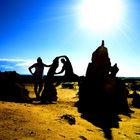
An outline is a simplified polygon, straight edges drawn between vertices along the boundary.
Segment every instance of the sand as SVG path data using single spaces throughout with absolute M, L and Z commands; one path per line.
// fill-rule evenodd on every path
M 86 120 L 82 118 L 78 112 L 76 107 L 73 106 L 78 99 L 77 94 L 78 89 L 62 89 L 60 85 L 57 89 L 58 95 L 58 99 L 57 103 L 53 104 L 41 104 L 36 101 L 33 103 L 20 103 L 0 101 L 0 140 L 105 140 L 104 133 L 101 128 L 95 126 Z M 130 117 L 122 115 L 120 115 L 121 120 L 119 123 L 119 128 L 111 128 L 113 140 L 140 140 L 140 109 L 134 108 L 130 106 L 135 112 Z M 26 85 L 26 87 L 30 92 L 30 97 L 34 99 L 33 85 Z M 63 117 L 61 117 L 65 115 L 70 116 L 75 119 L 75 123 L 71 124 L 70 121 Z M 131 98 L 128 102 L 131 104 Z

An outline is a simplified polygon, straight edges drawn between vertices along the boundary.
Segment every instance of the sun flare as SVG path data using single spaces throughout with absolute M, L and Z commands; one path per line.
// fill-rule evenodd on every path
M 121 0 L 83 0 L 83 1 L 79 8 L 80 27 L 83 28 L 88 29 L 94 31 L 108 31 L 115 27 L 121 20 L 121 18 L 123 14 L 123 4 Z

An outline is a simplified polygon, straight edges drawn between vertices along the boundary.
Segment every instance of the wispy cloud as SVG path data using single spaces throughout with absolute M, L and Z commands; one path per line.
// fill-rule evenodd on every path
M 10 59 L 4 58 L 0 58 L 0 71 L 15 71 L 19 73 L 28 73 L 28 71 L 27 71 L 29 66 L 35 62 L 34 60 L 24 59 L 14 58 Z

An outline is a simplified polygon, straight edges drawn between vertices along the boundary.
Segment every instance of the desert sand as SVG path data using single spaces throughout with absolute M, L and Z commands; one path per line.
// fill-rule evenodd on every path
M 63 89 L 60 85 L 57 89 L 58 95 L 58 101 L 53 104 L 41 104 L 35 100 L 33 103 L 20 103 L 0 101 L 0 140 L 105 140 L 104 133 L 102 129 L 93 125 L 93 124 L 82 118 L 80 113 L 78 113 L 77 109 L 74 105 L 78 99 L 77 95 L 78 89 Z M 140 140 L 140 109 L 135 108 L 131 106 L 131 99 L 129 99 L 129 104 L 132 110 L 135 111 L 130 117 L 122 115 L 119 116 L 121 120 L 119 123 L 119 128 L 111 128 L 113 140 Z M 26 85 L 26 88 L 29 90 L 30 94 L 31 99 L 35 97 L 33 90 L 33 85 Z M 72 117 L 75 122 L 71 123 L 69 118 L 63 117 L 66 116 Z

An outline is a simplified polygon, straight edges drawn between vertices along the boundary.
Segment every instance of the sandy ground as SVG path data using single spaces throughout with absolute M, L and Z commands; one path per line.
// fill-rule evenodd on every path
M 78 89 L 63 89 L 60 87 L 57 88 L 58 96 L 58 102 L 55 104 L 40 104 L 36 102 L 32 104 L 26 103 L 20 103 L 8 102 L 0 101 L 0 140 L 105 140 L 104 135 L 102 129 L 95 126 L 86 120 L 81 118 L 78 112 L 76 107 L 74 107 L 74 103 L 78 100 L 77 96 L 76 96 Z M 121 120 L 122 120 L 119 124 L 119 128 L 113 128 L 112 131 L 113 140 L 140 140 L 140 109 L 132 108 L 135 112 L 131 117 L 131 118 L 126 116 L 120 115 Z M 76 120 L 75 124 L 71 125 L 68 120 L 62 117 L 64 115 L 71 115 Z M 32 98 L 34 97 L 33 86 L 28 84 L 26 87 L 30 92 L 30 97 Z

